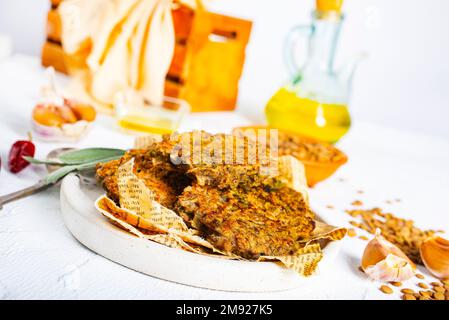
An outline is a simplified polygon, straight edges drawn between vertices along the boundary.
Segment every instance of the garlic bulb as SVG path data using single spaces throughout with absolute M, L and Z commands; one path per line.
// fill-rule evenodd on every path
M 437 235 L 433 235 L 435 236 L 430 237 L 423 242 L 420 248 L 421 257 L 427 269 L 435 276 L 439 278 L 449 278 L 449 241 Z
M 412 261 L 397 247 L 381 236 L 380 229 L 377 229 L 375 236 L 367 245 L 363 254 L 362 261 L 362 268 L 368 276 L 376 280 L 388 282 L 391 281 L 404 281 L 414 276 L 416 267 Z

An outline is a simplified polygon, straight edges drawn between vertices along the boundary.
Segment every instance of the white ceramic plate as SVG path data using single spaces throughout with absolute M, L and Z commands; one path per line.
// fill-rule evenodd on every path
M 273 262 L 245 262 L 204 256 L 178 249 L 172 248 L 150 241 L 138 238 L 109 223 L 94 207 L 94 202 L 104 191 L 97 187 L 88 187 L 80 182 L 76 175 L 70 173 L 62 182 L 60 198 L 62 215 L 66 225 L 75 238 L 88 248 L 110 260 L 132 269 L 154 277 L 187 285 L 219 290 L 257 292 L 286 290 L 310 284 L 321 274 L 330 271 L 333 260 L 338 253 L 339 241 L 329 243 L 324 249 L 324 257 L 319 264 L 319 269 L 316 275 L 305 278 Z

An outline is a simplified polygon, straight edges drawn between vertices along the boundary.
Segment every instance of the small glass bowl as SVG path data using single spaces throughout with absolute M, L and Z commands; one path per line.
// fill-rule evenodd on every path
M 171 133 L 177 130 L 181 122 L 190 110 L 190 106 L 185 100 L 169 97 L 164 97 L 162 105 L 156 105 L 151 103 L 144 98 L 140 92 L 128 90 L 117 94 L 116 99 L 115 106 L 117 123 L 120 128 L 126 132 L 133 133 L 141 133 L 160 134 Z

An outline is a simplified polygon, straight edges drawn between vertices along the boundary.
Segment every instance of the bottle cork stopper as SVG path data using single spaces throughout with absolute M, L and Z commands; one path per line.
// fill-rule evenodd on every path
M 333 11 L 340 12 L 343 2 L 343 0 L 316 0 L 316 9 L 319 11 Z

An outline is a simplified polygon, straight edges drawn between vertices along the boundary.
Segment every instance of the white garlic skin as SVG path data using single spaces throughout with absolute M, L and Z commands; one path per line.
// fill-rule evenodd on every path
M 404 281 L 409 279 L 414 276 L 416 268 L 415 264 L 397 247 L 388 241 L 380 235 L 380 230 L 378 229 L 375 236 L 367 245 L 364 251 L 362 259 L 362 268 L 369 277 L 375 280 L 388 282 L 393 281 Z

